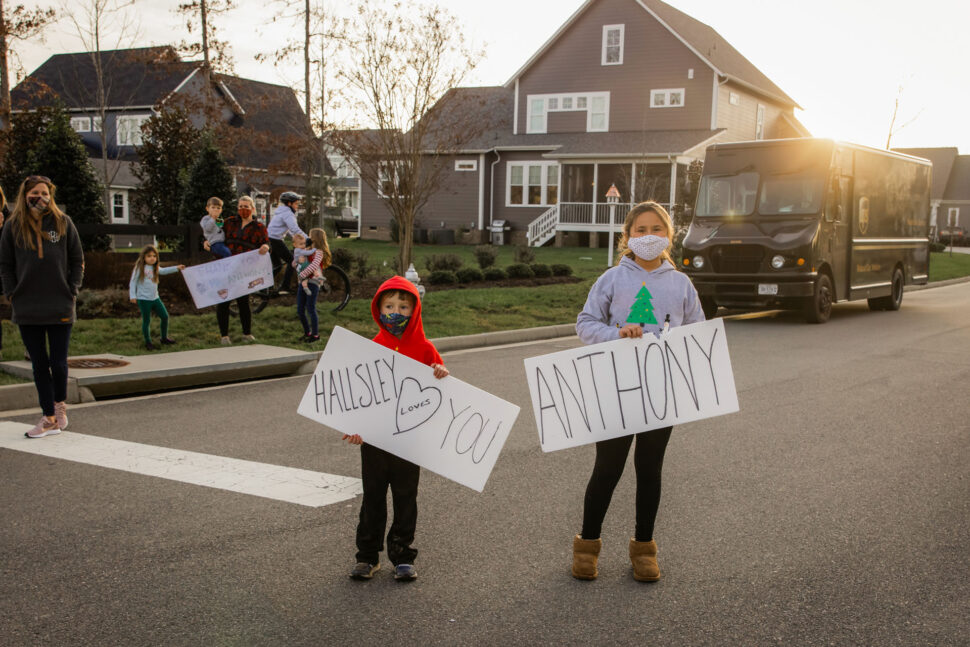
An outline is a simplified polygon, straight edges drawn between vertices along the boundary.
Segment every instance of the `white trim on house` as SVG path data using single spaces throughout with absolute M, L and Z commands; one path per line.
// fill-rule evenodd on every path
M 76 132 L 91 132 L 91 117 L 71 117 L 70 122 L 71 128 Z
M 485 158 L 485 154 L 481 154 L 479 160 L 478 166 L 479 178 L 479 194 L 478 217 L 478 229 L 480 230 L 484 229 L 484 216 L 485 194 L 485 176 L 484 172 Z
M 765 130 L 765 116 L 766 108 L 764 104 L 758 103 L 756 109 L 755 140 L 764 140 Z
M 572 93 L 539 94 L 527 95 L 527 134 L 543 134 L 548 132 L 548 113 L 553 112 L 587 112 L 586 132 L 608 132 L 609 128 L 610 100 L 610 92 L 574 92 Z M 603 126 L 594 128 L 593 119 L 594 114 L 604 114 Z M 594 111 L 593 106 L 598 100 L 603 102 L 603 111 Z M 541 114 L 534 114 L 532 110 L 541 104 Z M 542 123 L 533 123 L 533 118 L 540 119 Z
M 160 105 L 165 103 L 170 98 L 181 90 L 196 73 L 202 68 L 196 67 L 179 84 L 161 100 Z
M 151 114 L 122 114 L 115 117 L 115 142 L 117 146 L 138 146 L 142 144 L 142 136 L 141 127 L 147 120 L 151 118 Z M 122 122 L 137 122 L 134 128 L 122 129 Z M 127 135 L 123 140 L 122 136 L 123 132 Z
M 607 66 L 622 65 L 624 60 L 624 42 L 625 24 L 613 24 L 611 25 L 604 25 L 602 29 L 601 66 Z M 619 32 L 618 52 L 618 61 L 608 61 L 608 53 L 610 46 L 608 41 L 611 30 Z
M 515 79 L 514 98 L 513 130 L 513 135 L 518 135 L 518 124 L 519 102 L 519 82 L 518 78 Z
M 663 88 L 659 89 L 651 89 L 650 94 L 650 108 L 680 108 L 685 106 L 686 101 L 684 88 Z M 663 97 L 662 102 L 658 103 L 657 100 L 658 97 Z M 674 102 L 674 97 L 679 97 L 678 102 Z
M 478 171 L 478 160 L 455 160 L 455 164 L 454 169 L 457 172 L 461 172 Z
M 112 203 L 111 204 L 111 224 L 129 224 L 130 220 L 129 201 L 129 195 L 128 190 L 112 187 L 110 191 Z M 119 207 L 121 215 L 117 216 L 119 212 Z M 120 203 L 117 199 L 121 198 Z
M 520 207 L 531 208 L 548 207 L 558 203 L 559 193 L 559 165 L 558 161 L 538 160 L 529 160 L 525 161 L 506 161 L 506 192 L 505 207 Z M 521 167 L 521 185 L 514 185 L 522 187 L 522 203 L 515 203 L 511 202 L 512 178 L 512 171 L 514 167 Z M 556 167 L 556 202 L 548 202 L 548 190 L 551 185 L 549 181 L 549 167 Z M 540 187 L 540 203 L 529 203 L 529 187 Z M 530 183 L 529 172 L 530 167 L 540 167 L 540 176 L 538 185 Z

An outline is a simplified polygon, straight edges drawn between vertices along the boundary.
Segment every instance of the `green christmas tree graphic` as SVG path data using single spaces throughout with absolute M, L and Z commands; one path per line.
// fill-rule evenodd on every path
M 644 283 L 637 294 L 628 316 L 627 323 L 649 324 L 658 324 L 653 312 L 653 307 L 651 302 L 652 296 Z

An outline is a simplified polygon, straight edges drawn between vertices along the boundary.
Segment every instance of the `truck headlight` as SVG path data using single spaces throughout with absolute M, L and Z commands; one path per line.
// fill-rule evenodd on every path
M 784 266 L 785 262 L 785 258 L 780 255 L 775 255 L 771 260 L 771 267 L 777 270 L 780 269 Z
M 703 256 L 699 255 L 693 258 L 692 264 L 695 269 L 703 269 L 705 262 Z

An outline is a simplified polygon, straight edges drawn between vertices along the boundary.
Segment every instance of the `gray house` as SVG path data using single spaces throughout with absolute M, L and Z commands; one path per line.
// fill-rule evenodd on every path
M 605 194 L 614 183 L 622 196 L 616 211 L 618 222 L 633 203 L 651 198 L 677 211 L 683 208 L 689 165 L 703 158 L 707 146 L 717 142 L 810 136 L 793 114 L 796 103 L 710 27 L 658 0 L 589 0 L 501 87 L 461 88 L 452 92 L 474 94 L 490 129 L 456 153 L 440 189 L 418 216 L 417 229 L 457 229 L 460 240 L 485 241 L 492 222 L 503 221 L 511 228 L 506 243 L 598 246 L 610 223 Z M 378 194 L 366 186 L 361 189 L 361 233 L 364 237 L 387 238 L 389 214 Z
M 970 226 L 970 155 L 960 155 L 956 147 L 942 147 L 938 148 L 896 148 L 895 151 L 927 159 L 933 163 L 931 195 L 931 236 L 936 240 L 942 235 L 966 239 Z
M 199 62 L 181 60 L 172 46 L 102 51 L 102 76 L 106 90 L 103 103 L 97 99 L 97 75 L 90 52 L 53 55 L 11 91 L 14 112 L 27 111 L 57 100 L 69 111 L 73 128 L 81 136 L 93 164 L 110 189 L 111 224 L 138 224 L 142 219 L 131 208 L 132 195 L 138 188 L 138 180 L 133 171 L 138 162 L 138 147 L 142 142 L 141 127 L 151 116 L 172 105 L 187 109 L 199 128 L 212 118 L 239 129 L 240 137 L 228 160 L 234 171 L 239 193 L 254 196 L 260 217 L 268 217 L 274 197 L 286 189 L 300 191 L 306 180 L 289 158 L 297 156 L 289 150 L 311 138 L 309 123 L 292 88 L 220 74 L 210 76 L 215 105 L 202 108 L 206 80 Z M 116 237 L 115 245 L 137 245 L 146 242 L 139 237 Z M 102 157 L 102 130 L 106 136 L 107 170 Z M 205 206 L 200 205 L 200 218 Z

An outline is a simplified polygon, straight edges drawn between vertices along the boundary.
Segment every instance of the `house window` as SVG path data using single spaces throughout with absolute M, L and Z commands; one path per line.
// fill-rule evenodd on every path
M 128 196 L 127 191 L 112 191 L 112 223 L 119 224 L 125 224 L 129 222 L 128 205 Z
M 738 106 L 740 105 L 740 95 L 734 92 L 729 92 L 729 102 L 731 105 Z
M 478 171 L 478 165 L 477 160 L 456 160 L 455 165 L 455 171 Z
M 755 139 L 760 140 L 764 139 L 764 131 L 765 109 L 765 105 L 758 104 L 756 115 L 756 124 Z
M 71 128 L 76 132 L 87 132 L 91 131 L 91 119 L 87 117 L 71 117 L 70 122 Z
M 546 133 L 546 114 L 545 110 L 546 98 L 530 98 L 529 103 L 528 133 Z
M 587 131 L 592 132 L 604 132 L 608 130 L 609 94 L 603 95 L 593 95 L 590 100 L 590 106 L 587 117 Z
M 623 61 L 624 25 L 607 25 L 603 27 L 601 65 L 621 65 Z
M 947 227 L 959 227 L 959 208 L 948 208 L 948 212 Z
M 559 167 L 557 162 L 510 162 L 507 166 L 508 185 L 507 190 L 507 206 L 550 206 L 558 203 L 558 183 Z
M 609 98 L 611 94 L 607 92 L 595 93 L 544 95 L 530 95 L 526 101 L 529 109 L 527 133 L 547 133 L 547 115 L 551 112 L 576 111 L 587 111 L 587 132 L 603 132 L 608 131 Z
M 678 89 L 659 89 L 651 90 L 651 99 L 650 104 L 651 108 L 670 108 L 683 107 L 685 102 L 685 93 L 683 88 Z
M 379 196 L 384 198 L 394 195 L 400 195 L 400 185 L 402 172 L 401 165 L 388 162 L 380 163 L 379 172 Z
M 136 116 L 118 116 L 116 120 L 116 137 L 118 146 L 140 146 L 142 143 L 142 134 L 141 127 L 150 117 L 150 115 L 138 115 Z
M 91 131 L 100 133 L 102 130 L 102 118 L 99 116 L 93 116 L 92 119 L 92 124 Z

